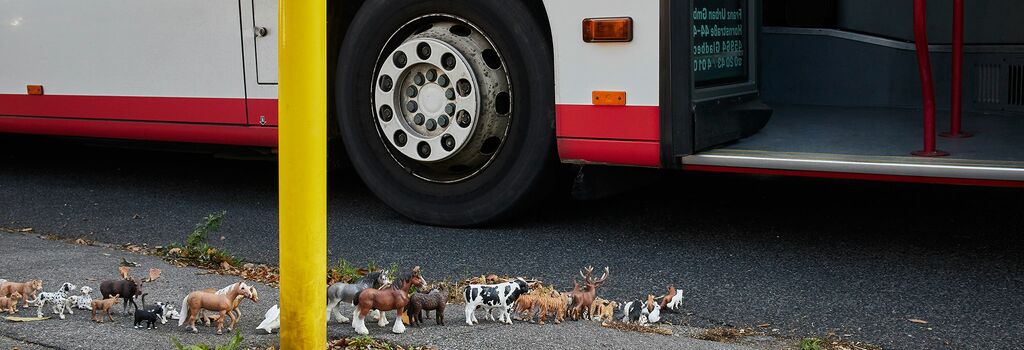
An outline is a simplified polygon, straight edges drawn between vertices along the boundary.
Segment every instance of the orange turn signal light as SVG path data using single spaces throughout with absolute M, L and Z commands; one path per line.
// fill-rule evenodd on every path
M 43 87 L 42 85 L 27 85 L 27 94 L 30 95 L 42 95 L 44 94 Z
M 630 42 L 633 38 L 633 20 L 629 17 L 616 17 L 612 18 L 588 18 L 583 20 L 583 40 L 588 43 L 597 42 Z
M 592 91 L 592 103 L 595 105 L 605 105 L 612 106 L 616 105 L 621 106 L 626 105 L 626 92 L 622 91 Z

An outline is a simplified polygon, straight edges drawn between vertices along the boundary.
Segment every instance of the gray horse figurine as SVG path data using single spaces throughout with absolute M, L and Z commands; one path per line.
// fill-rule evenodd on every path
M 335 283 L 328 287 L 327 292 L 327 322 L 331 322 L 332 314 L 341 323 L 349 322 L 350 320 L 342 314 L 340 309 L 342 302 L 351 304 L 358 293 L 367 288 L 372 288 L 377 289 L 390 283 L 388 279 L 386 271 L 378 271 L 370 273 L 353 283 Z

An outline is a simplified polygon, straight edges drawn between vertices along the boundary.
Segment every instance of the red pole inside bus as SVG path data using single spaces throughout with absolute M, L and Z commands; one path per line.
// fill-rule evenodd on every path
M 964 43 L 963 39 L 964 31 L 963 23 L 964 11 L 964 4 L 963 0 L 954 0 L 953 36 L 952 59 L 953 70 L 951 97 L 951 118 L 950 131 L 939 134 L 943 137 L 950 138 L 967 138 L 973 136 L 972 134 L 962 131 L 962 83 L 963 49 Z
M 914 0 L 914 32 L 917 57 L 922 88 L 922 95 L 924 107 L 924 149 L 912 152 L 913 156 L 930 157 L 948 156 L 948 153 L 936 149 L 936 112 L 934 86 L 931 69 L 927 36 L 926 15 L 926 0 Z

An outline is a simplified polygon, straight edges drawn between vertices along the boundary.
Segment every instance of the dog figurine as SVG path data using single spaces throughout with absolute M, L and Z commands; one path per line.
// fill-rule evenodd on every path
M 38 298 L 36 293 L 43 288 L 43 280 L 34 279 L 23 283 L 11 282 L 6 282 L 0 283 L 0 296 L 9 296 L 16 291 L 21 294 L 23 303 L 23 308 L 28 308 L 30 302 L 36 302 Z
M 80 289 L 81 295 L 74 295 L 69 297 L 72 309 L 73 308 L 84 310 L 91 310 L 91 305 L 93 300 L 91 296 L 92 289 L 87 286 L 82 286 Z
M 92 316 L 91 320 L 98 323 L 104 323 L 102 315 L 98 320 L 96 317 L 96 313 L 99 312 L 105 313 L 107 318 L 111 321 L 114 321 L 110 314 L 110 310 L 112 306 L 116 304 L 120 297 L 119 294 L 113 294 L 109 298 L 97 300 L 93 300 L 91 304 Z
M 160 312 L 158 314 L 161 324 L 166 324 L 168 319 L 175 319 L 175 320 L 179 317 L 179 313 L 175 309 L 174 305 L 169 302 L 157 302 L 156 304 Z M 157 307 L 149 310 L 152 311 L 157 311 Z
M 618 309 L 619 305 L 618 303 L 613 301 L 612 301 L 599 298 L 595 299 L 593 311 L 591 313 L 591 319 L 595 321 L 610 321 L 614 319 L 614 312 Z
M 10 314 L 15 314 L 18 312 L 17 307 L 18 301 L 17 299 L 21 298 L 21 294 L 15 290 L 10 297 L 0 297 L 0 311 L 6 311 Z
M 39 293 L 36 303 L 37 309 L 37 317 L 41 318 L 43 314 L 42 308 L 47 304 L 51 304 L 53 313 L 58 314 L 61 319 L 65 319 L 64 312 L 66 311 L 70 314 L 74 313 L 71 307 L 70 293 L 78 288 L 75 285 L 70 283 L 65 283 L 55 292 L 47 292 Z
M 148 293 L 144 293 L 142 296 L 143 309 L 139 309 L 137 305 L 135 308 L 134 317 L 134 328 L 139 329 L 144 321 L 146 324 L 146 329 L 156 329 L 156 324 L 160 319 L 160 315 L 164 313 L 162 307 L 158 305 L 152 309 L 145 309 L 145 298 Z

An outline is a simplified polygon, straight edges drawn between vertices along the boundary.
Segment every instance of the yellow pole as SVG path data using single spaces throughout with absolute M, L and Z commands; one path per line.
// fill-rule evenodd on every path
M 326 349 L 325 279 L 327 261 L 326 254 L 326 97 L 327 56 L 326 51 L 326 0 L 279 0 L 279 152 L 279 171 L 281 298 L 281 349 Z

